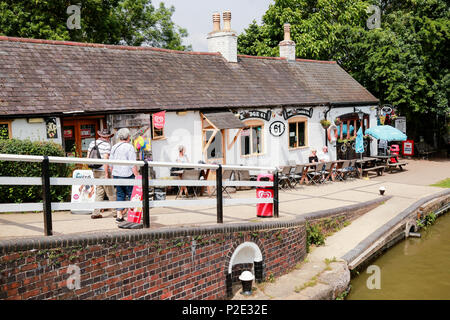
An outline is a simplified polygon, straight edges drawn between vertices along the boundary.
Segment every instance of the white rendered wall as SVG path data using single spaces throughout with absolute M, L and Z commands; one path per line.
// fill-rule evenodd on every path
M 199 112 L 195 111 L 190 111 L 183 115 L 179 115 L 175 112 L 166 112 L 166 116 L 164 132 L 165 139 L 153 140 L 152 144 L 153 161 L 170 162 L 175 162 L 178 156 L 178 146 L 184 145 L 189 162 L 196 163 L 203 159 L 201 150 L 202 140 L 201 121 Z M 170 176 L 170 168 L 154 168 L 158 177 Z
M 26 118 L 13 119 L 11 125 L 11 130 L 12 138 L 24 140 L 29 139 L 32 141 L 51 141 L 56 143 L 62 145 L 62 136 L 61 123 L 59 118 L 56 118 L 57 130 L 57 138 L 53 139 L 47 138 L 46 127 L 45 119 L 42 123 L 28 123 Z

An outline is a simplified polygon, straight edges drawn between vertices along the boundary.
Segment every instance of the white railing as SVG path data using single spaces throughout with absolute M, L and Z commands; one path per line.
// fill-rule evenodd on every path
M 51 210 L 81 210 L 127 208 L 143 207 L 143 227 L 150 228 L 149 209 L 157 207 L 212 206 L 216 205 L 217 211 L 217 223 L 223 223 L 223 205 L 232 205 L 270 203 L 274 203 L 274 215 L 278 218 L 278 180 L 277 167 L 264 167 L 233 165 L 203 164 L 168 162 L 131 161 L 99 159 L 64 157 L 31 156 L 26 155 L 0 154 L 0 161 L 37 162 L 42 163 L 42 177 L 0 177 L 0 185 L 16 186 L 21 185 L 41 185 L 43 189 L 43 203 L 24 203 L 18 204 L 14 203 L 2 204 L 0 208 L 0 212 L 11 212 L 44 211 L 44 227 L 46 235 L 52 235 Z M 66 186 L 68 185 L 142 186 L 143 192 L 143 201 L 113 201 L 68 203 L 60 202 L 50 202 L 50 186 Z M 98 164 L 138 166 L 141 170 L 142 179 L 98 179 L 50 177 L 48 167 L 49 163 L 68 164 Z M 168 186 L 216 187 L 216 199 L 182 200 L 149 200 L 149 187 L 166 187 Z M 169 167 L 199 169 L 208 169 L 216 171 L 216 180 L 177 180 L 149 179 L 148 167 Z M 251 187 L 274 187 L 274 198 L 251 198 L 223 199 L 223 187 L 240 187 L 244 186 Z M 222 170 L 247 171 L 262 171 L 274 173 L 274 181 L 222 181 Z

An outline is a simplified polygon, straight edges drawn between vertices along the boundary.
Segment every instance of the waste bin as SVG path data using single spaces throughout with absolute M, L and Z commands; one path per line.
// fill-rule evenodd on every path
M 395 144 L 390 146 L 390 153 L 393 157 L 390 158 L 390 162 L 393 163 L 397 163 L 398 161 L 398 157 L 400 150 L 400 149 L 399 145 Z
M 273 217 L 273 203 L 258 203 L 256 206 L 257 212 L 257 216 L 260 217 Z M 256 197 L 257 199 L 268 198 L 274 198 L 274 192 L 273 187 L 264 186 L 260 186 L 256 188 Z M 257 177 L 257 181 L 273 181 L 274 177 L 273 178 L 273 174 L 259 174 Z

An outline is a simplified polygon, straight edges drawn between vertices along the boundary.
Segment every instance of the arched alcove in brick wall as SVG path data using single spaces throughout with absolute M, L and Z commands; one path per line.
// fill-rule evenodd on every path
M 227 296 L 229 297 L 232 295 L 233 273 L 233 266 L 242 266 L 243 268 L 239 269 L 238 273 L 245 270 L 251 271 L 252 268 L 255 276 L 256 281 L 261 282 L 263 279 L 263 254 L 259 246 L 255 242 L 247 241 L 238 245 L 234 250 L 228 263 L 228 266 L 226 276 Z

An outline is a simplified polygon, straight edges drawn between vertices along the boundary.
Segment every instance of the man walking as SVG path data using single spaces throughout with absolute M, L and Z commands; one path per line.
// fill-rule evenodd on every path
M 97 145 L 100 155 L 102 159 L 109 159 L 110 154 L 111 150 L 111 145 L 110 140 L 113 135 L 109 129 L 104 129 L 97 132 L 99 138 L 96 140 L 91 142 L 88 149 L 87 155 L 89 156 L 91 152 L 95 145 Z M 95 202 L 104 201 L 105 193 L 110 201 L 115 201 L 116 199 L 114 190 L 114 186 L 110 185 L 106 186 L 101 185 L 97 185 L 96 191 Z M 109 166 L 106 164 L 97 169 L 93 169 L 94 178 L 107 179 L 111 178 L 110 170 Z M 102 218 L 100 211 L 100 209 L 95 209 L 91 217 L 93 219 Z

